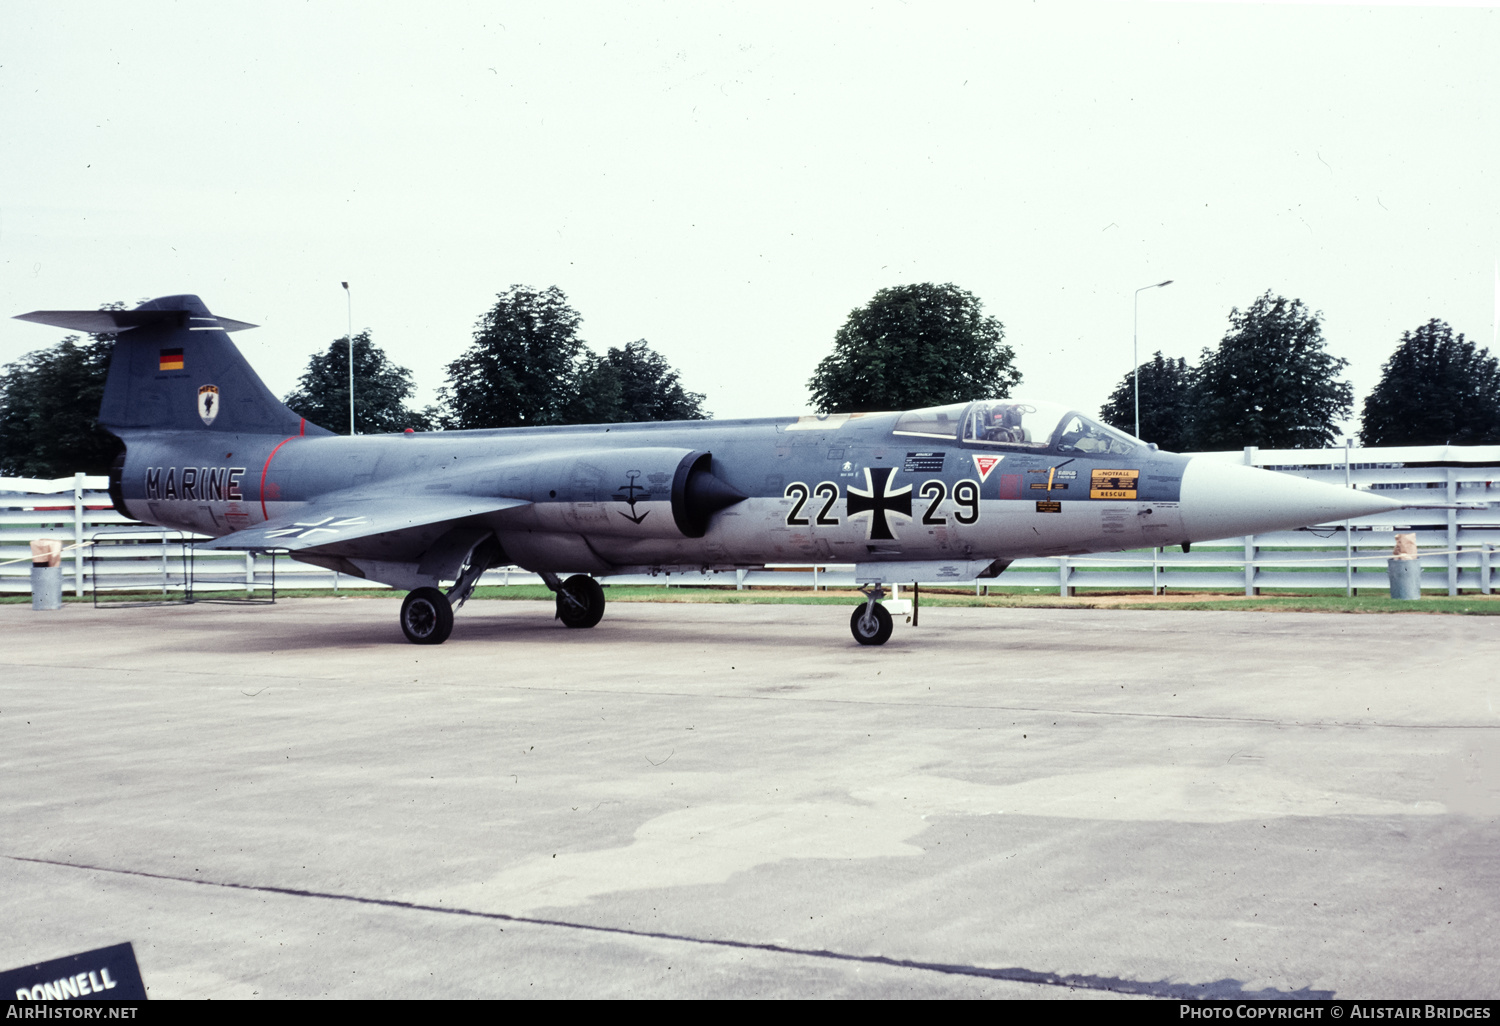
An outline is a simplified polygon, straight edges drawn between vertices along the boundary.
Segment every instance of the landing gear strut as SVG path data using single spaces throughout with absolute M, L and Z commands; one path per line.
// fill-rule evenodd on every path
M 545 572 L 540 575 L 544 581 L 556 594 L 556 618 L 569 628 L 592 628 L 602 619 L 605 606 L 605 597 L 602 588 L 596 580 L 586 575 L 578 574 L 560 582 L 555 574 Z
M 461 568 L 457 579 L 447 593 L 447 598 L 451 607 L 455 611 L 461 608 L 472 594 L 484 572 L 497 563 L 500 550 L 499 544 L 491 535 L 472 549 Z
M 888 641 L 893 631 L 893 621 L 890 613 L 878 600 L 884 597 L 884 591 L 878 584 L 865 590 L 866 600 L 863 604 L 856 606 L 851 616 L 850 627 L 855 640 L 862 645 L 881 645 Z
M 469 598 L 484 571 L 496 562 L 500 549 L 492 533 L 473 546 L 460 567 L 456 581 L 446 594 L 434 587 L 422 587 L 412 590 L 404 600 L 400 615 L 400 623 L 404 634 L 410 642 L 418 644 L 441 644 L 450 636 L 454 625 L 454 614 Z

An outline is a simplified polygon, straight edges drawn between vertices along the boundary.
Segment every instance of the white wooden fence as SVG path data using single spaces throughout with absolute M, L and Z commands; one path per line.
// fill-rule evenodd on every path
M 1384 565 L 1397 530 L 1416 534 L 1423 569 L 1423 587 L 1455 595 L 1461 591 L 1491 592 L 1493 551 L 1500 542 L 1500 445 L 1257 451 L 1200 454 L 1340 485 L 1373 489 L 1396 498 L 1445 507 L 1404 510 L 1311 528 L 1196 544 L 1188 554 L 1173 548 L 1087 556 L 1017 560 L 1001 577 L 975 586 L 1025 587 L 1068 594 L 1077 589 L 1242 591 L 1328 589 L 1382 593 L 1389 587 Z M 130 521 L 112 509 L 105 478 L 77 475 L 54 481 L 0 477 L 0 592 L 30 592 L 29 540 L 42 536 L 63 538 L 65 586 L 75 595 L 120 590 L 182 592 L 190 575 L 194 592 L 264 593 L 272 586 L 272 560 L 266 556 L 193 550 L 192 536 Z M 724 573 L 610 578 L 612 584 L 775 586 L 850 588 L 855 584 L 852 565 L 819 565 Z M 383 586 L 281 557 L 274 561 L 275 584 L 279 590 L 379 588 Z M 540 584 L 538 577 L 513 567 L 488 571 L 481 585 Z

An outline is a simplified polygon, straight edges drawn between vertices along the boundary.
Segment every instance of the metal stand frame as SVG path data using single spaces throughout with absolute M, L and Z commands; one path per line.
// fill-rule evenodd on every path
M 202 576 L 199 572 L 195 544 L 186 532 L 167 529 L 149 532 L 136 531 L 100 532 L 93 535 L 87 558 L 94 608 L 132 608 L 203 603 L 244 604 L 274 604 L 276 600 L 276 558 L 280 550 L 270 550 L 270 587 L 254 582 L 252 568 L 248 574 Z M 99 568 L 118 560 L 99 555 L 101 548 L 117 548 L 132 542 L 138 545 L 146 541 L 159 542 L 162 551 L 159 576 L 156 569 L 135 574 L 117 575 L 131 580 L 109 585 L 110 575 L 100 575 Z M 109 592 L 143 592 L 160 588 L 160 597 L 115 601 L 101 598 L 101 594 Z M 245 595 L 239 596 L 217 591 L 203 591 L 201 585 L 222 584 L 245 588 Z

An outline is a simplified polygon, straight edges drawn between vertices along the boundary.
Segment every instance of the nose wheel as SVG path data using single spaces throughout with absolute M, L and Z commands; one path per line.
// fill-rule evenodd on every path
M 882 589 L 876 588 L 868 592 L 866 601 L 854 608 L 850 621 L 850 628 L 855 640 L 862 645 L 882 645 L 889 640 L 893 631 L 893 620 L 888 610 L 876 600 L 884 595 Z

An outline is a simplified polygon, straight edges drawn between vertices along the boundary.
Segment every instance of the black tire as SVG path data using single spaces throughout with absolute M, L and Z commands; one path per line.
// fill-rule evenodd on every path
M 594 579 L 586 575 L 573 575 L 562 583 L 557 598 L 557 617 L 569 628 L 592 628 L 602 619 L 605 606 L 605 597 L 601 585 Z
M 410 592 L 403 603 L 400 615 L 400 621 L 403 632 L 409 641 L 416 644 L 442 644 L 453 631 L 454 615 L 449 599 L 439 590 L 432 587 L 421 587 Z
M 850 622 L 851 631 L 856 641 L 862 645 L 882 645 L 891 637 L 893 630 L 893 619 L 884 606 L 877 602 L 873 608 L 873 624 L 865 622 L 866 603 L 861 603 L 854 609 Z

